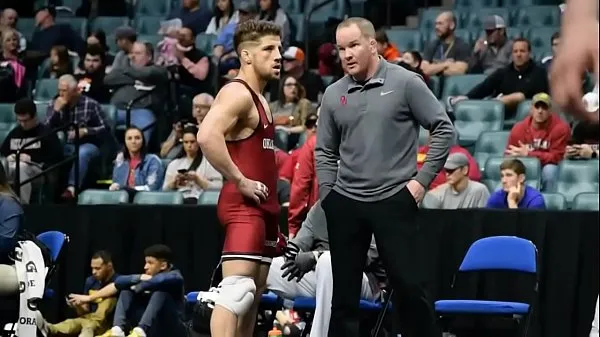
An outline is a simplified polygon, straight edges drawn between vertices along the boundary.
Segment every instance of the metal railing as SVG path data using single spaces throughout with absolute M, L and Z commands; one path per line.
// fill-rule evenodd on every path
M 79 129 L 79 124 L 72 122 L 56 128 L 47 133 L 38 136 L 29 140 L 20 146 L 15 155 L 15 177 L 14 181 L 15 187 L 15 192 L 20 198 L 21 186 L 25 185 L 54 170 L 70 162 L 74 162 L 74 196 L 77 197 L 79 186 L 79 142 L 80 138 Z M 20 169 L 20 154 L 31 145 L 48 137 L 56 135 L 60 132 L 69 130 L 72 128 L 75 133 L 73 140 L 74 149 L 74 153 L 70 156 L 57 163 L 54 164 L 44 169 L 35 175 L 23 181 L 20 178 L 21 174 Z

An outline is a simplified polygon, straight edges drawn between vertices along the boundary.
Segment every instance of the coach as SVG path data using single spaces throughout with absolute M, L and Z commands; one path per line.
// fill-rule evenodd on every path
M 394 308 L 400 319 L 400 329 L 403 337 L 429 337 L 440 336 L 431 302 L 418 282 L 417 260 L 415 243 L 417 231 L 416 214 L 426 189 L 444 165 L 455 131 L 443 108 L 421 77 L 399 66 L 389 63 L 378 57 L 374 26 L 367 19 L 349 18 L 337 26 L 336 39 L 342 64 L 349 74 L 328 87 L 323 97 L 315 150 L 316 168 L 322 205 L 326 215 L 330 242 L 334 285 L 329 337 L 359 337 L 359 303 L 362 275 L 372 234 L 375 238 L 395 293 Z M 417 173 L 418 124 L 429 130 L 431 138 L 426 160 L 421 170 Z

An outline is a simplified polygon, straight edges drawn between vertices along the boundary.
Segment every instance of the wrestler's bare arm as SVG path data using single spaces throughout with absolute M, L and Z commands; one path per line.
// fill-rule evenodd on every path
M 253 106 L 253 101 L 249 92 L 242 84 L 233 82 L 223 87 L 219 92 L 210 110 L 201 124 L 198 132 L 197 139 L 203 154 L 216 170 L 220 172 L 226 180 L 236 183 L 239 183 L 244 177 L 238 168 L 233 162 L 229 154 L 226 146 L 225 137 L 227 133 L 234 129 L 238 122 L 246 118 Z

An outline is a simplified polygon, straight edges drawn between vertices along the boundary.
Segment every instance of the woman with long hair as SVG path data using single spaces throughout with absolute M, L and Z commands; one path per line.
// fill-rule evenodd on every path
M 12 29 L 5 29 L 0 32 L 2 50 L 0 56 L 0 67 L 3 73 L 9 76 L 12 76 L 13 81 L 5 86 L 2 86 L 2 92 L 0 92 L 0 102 L 13 102 L 26 95 L 25 77 L 26 69 L 19 56 L 19 36 L 18 32 Z
M 279 100 L 271 103 L 270 107 L 276 127 L 276 134 L 275 145 L 282 150 L 287 151 L 294 147 L 302 133 L 306 130 L 305 125 L 306 118 L 310 113 L 314 113 L 315 109 L 310 101 L 305 98 L 305 89 L 293 76 L 285 75 L 280 82 Z
M 112 191 L 124 189 L 139 191 L 158 191 L 162 185 L 164 171 L 162 163 L 158 156 L 148 153 L 147 147 L 143 133 L 139 128 L 131 127 L 125 131 L 125 145 L 123 151 L 118 154 L 115 161 L 112 178 L 112 183 L 108 189 Z
M 168 191 L 176 190 L 182 192 L 184 197 L 184 203 L 189 204 L 196 204 L 202 191 L 209 189 L 221 189 L 223 182 L 222 175 L 204 158 L 198 144 L 196 136 L 198 131 L 197 126 L 188 126 L 184 128 L 182 139 L 183 147 L 177 158 L 168 165 L 163 186 L 163 190 Z
M 234 4 L 232 0 L 216 0 L 214 5 L 213 16 L 204 34 L 212 34 L 216 35 L 220 34 L 222 30 L 227 24 L 232 23 L 237 23 L 239 18 L 239 12 L 235 9 Z
M 290 25 L 288 17 L 284 10 L 280 7 L 279 0 L 258 0 L 258 4 L 260 9 L 258 17 L 258 20 L 270 21 L 278 25 L 281 29 L 281 36 L 283 47 L 286 48 L 290 45 Z
M 71 61 L 68 50 L 65 46 L 59 45 L 61 46 L 53 46 L 50 52 L 49 65 L 47 69 L 43 72 L 42 78 L 55 78 L 57 79 L 63 75 L 72 74 L 73 72 Z

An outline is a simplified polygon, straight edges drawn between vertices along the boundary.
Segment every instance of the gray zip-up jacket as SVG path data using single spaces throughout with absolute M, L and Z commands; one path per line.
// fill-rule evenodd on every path
M 134 67 L 128 65 L 113 69 L 104 77 L 104 84 L 112 90 L 111 104 L 115 105 L 118 109 L 125 109 L 128 103 L 136 98 L 144 96 L 131 107 L 133 108 L 157 110 L 162 107 L 165 99 L 169 79 L 168 72 L 165 68 L 151 64 L 148 65 L 140 68 Z M 146 87 L 154 87 L 149 95 L 147 91 L 137 89 L 140 85 Z
M 338 193 L 354 200 L 372 202 L 386 199 L 400 191 L 410 179 L 414 179 L 427 188 L 445 163 L 451 143 L 455 136 L 455 130 L 445 110 L 420 76 L 415 73 L 381 59 L 377 71 L 372 78 L 365 83 L 358 83 L 349 76 L 345 76 L 327 88 L 324 94 L 320 113 L 315 152 L 316 172 L 319 183 L 319 191 L 322 201 L 332 187 Z M 425 162 L 417 173 L 417 154 L 419 125 L 430 131 L 431 140 Z

